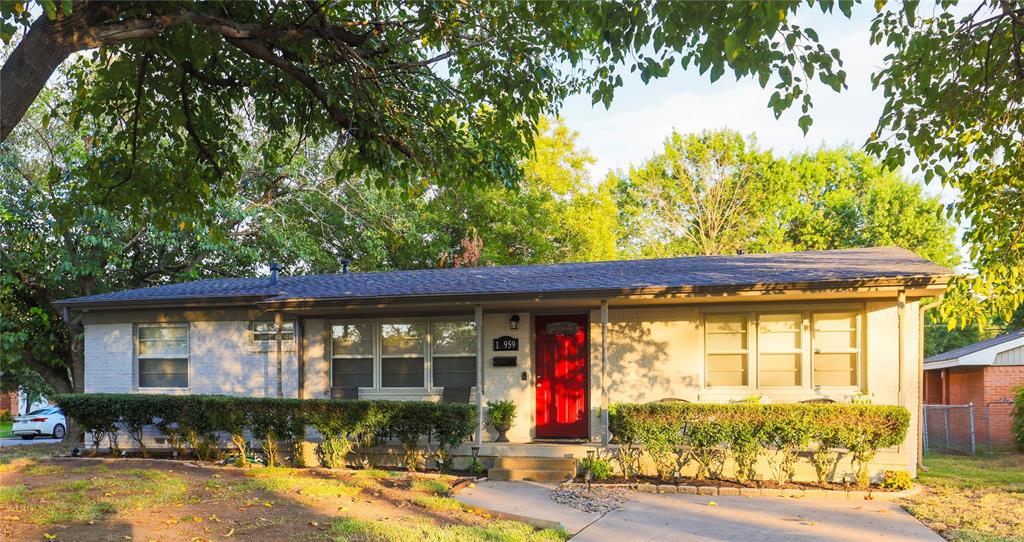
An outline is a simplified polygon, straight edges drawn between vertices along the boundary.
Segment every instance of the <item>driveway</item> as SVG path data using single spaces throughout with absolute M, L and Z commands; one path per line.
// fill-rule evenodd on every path
M 61 439 L 45 438 L 37 438 L 30 440 L 25 440 L 18 437 L 6 438 L 0 439 L 0 448 L 11 446 L 38 444 L 53 444 L 60 443 Z
M 483 482 L 458 494 L 456 498 L 469 505 L 524 518 L 529 517 L 559 523 L 574 534 L 573 542 L 601 542 L 612 540 L 624 542 L 684 541 L 735 541 L 758 542 L 801 540 L 928 542 L 940 542 L 944 540 L 895 504 L 883 501 L 725 496 L 711 497 L 688 495 L 633 493 L 621 509 L 603 515 L 583 512 L 555 503 L 548 498 L 549 486 L 531 483 Z

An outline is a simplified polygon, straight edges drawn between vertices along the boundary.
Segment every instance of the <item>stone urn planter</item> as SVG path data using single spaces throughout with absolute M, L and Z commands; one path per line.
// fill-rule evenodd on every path
M 511 428 L 511 423 L 501 423 L 499 424 L 493 424 L 494 429 L 498 432 L 498 436 L 494 442 L 509 442 L 509 441 L 506 435 L 507 431 Z
M 496 442 L 509 442 L 506 433 L 511 428 L 516 412 L 516 406 L 514 402 L 510 401 L 489 401 L 487 404 L 487 418 L 494 429 L 499 433 Z

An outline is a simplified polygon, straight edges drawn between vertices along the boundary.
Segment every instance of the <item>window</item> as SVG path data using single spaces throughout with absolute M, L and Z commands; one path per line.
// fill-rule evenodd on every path
M 812 385 L 817 386 L 857 386 L 859 380 L 858 369 L 860 362 L 859 335 L 858 330 L 859 316 L 855 313 L 820 313 L 813 316 L 812 350 L 813 378 Z
M 802 338 L 803 314 L 763 314 L 758 316 L 758 329 L 757 346 L 758 386 L 772 387 L 785 386 L 801 386 L 802 351 L 803 352 Z
M 477 330 L 472 319 L 447 317 L 405 321 L 387 320 L 369 320 L 332 324 L 331 370 L 332 386 L 389 389 L 409 388 L 437 390 L 446 387 L 471 387 L 476 384 Z
M 435 321 L 432 325 L 432 379 L 434 387 L 471 387 L 475 385 L 476 379 L 476 338 L 475 323 L 471 321 Z
M 277 331 L 274 321 L 253 321 L 250 326 L 253 342 L 276 342 L 277 338 Z M 293 341 L 295 336 L 294 331 L 294 322 L 284 322 L 282 325 L 282 331 L 281 335 L 282 341 Z
M 373 387 L 374 337 L 374 327 L 370 324 L 332 325 L 332 386 L 337 387 Z
M 746 315 L 709 315 L 706 319 L 706 385 L 710 387 L 715 386 L 747 386 L 748 346 L 748 320 Z
M 138 388 L 188 388 L 188 367 L 189 341 L 187 324 L 176 324 L 174 325 L 139 325 L 138 330 Z
M 705 320 L 706 387 L 751 386 L 759 388 L 798 387 L 856 387 L 860 385 L 861 348 L 860 311 L 847 311 L 774 313 L 706 314 Z M 756 380 L 751 383 L 751 374 L 756 374 Z
M 419 388 L 425 387 L 425 346 L 426 326 L 422 323 L 406 323 L 392 324 L 388 323 L 380 325 L 381 335 L 381 386 L 385 388 L 405 387 L 410 388 L 414 387 Z

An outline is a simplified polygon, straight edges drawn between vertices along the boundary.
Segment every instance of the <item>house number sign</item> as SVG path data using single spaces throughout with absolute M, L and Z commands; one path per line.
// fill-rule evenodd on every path
M 507 336 L 501 336 L 493 339 L 493 351 L 518 351 L 519 347 L 519 342 L 518 338 Z

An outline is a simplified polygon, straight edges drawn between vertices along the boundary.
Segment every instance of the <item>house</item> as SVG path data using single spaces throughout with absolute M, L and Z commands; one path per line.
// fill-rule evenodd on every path
M 755 395 L 777 403 L 829 398 L 842 403 L 867 396 L 877 404 L 905 405 L 913 414 L 911 427 L 918 427 L 921 363 L 919 299 L 941 294 L 952 272 L 899 248 L 860 249 L 623 261 L 297 276 L 213 279 L 82 297 L 56 302 L 62 310 L 85 313 L 85 391 L 131 393 L 212 393 L 315 398 L 338 396 L 406 400 L 439 400 L 445 388 L 472 388 L 471 401 L 514 400 L 519 411 L 507 443 L 495 443 L 486 426 L 478 429 L 481 456 L 580 456 L 585 450 L 608 444 L 607 408 L 610 403 L 681 399 L 693 402 L 735 402 Z M 920 435 L 912 429 L 903 446 L 879 453 L 874 466 L 915 470 Z
M 930 357 L 925 360 L 925 381 L 924 404 L 963 405 L 974 403 L 974 427 L 977 442 L 995 445 L 1008 445 L 1013 443 L 1011 410 L 1015 387 L 1024 386 L 1024 329 L 1022 329 Z

